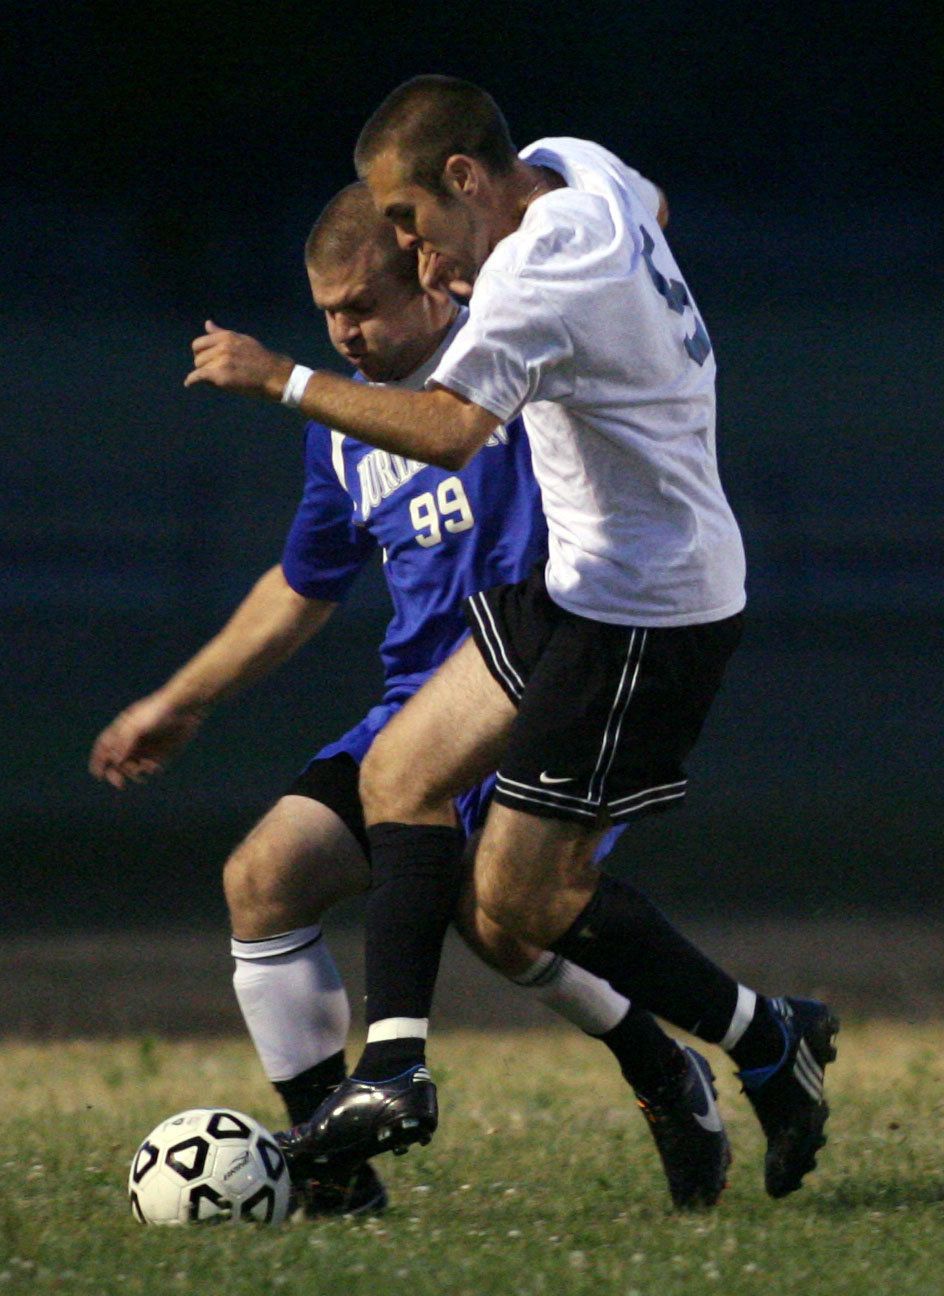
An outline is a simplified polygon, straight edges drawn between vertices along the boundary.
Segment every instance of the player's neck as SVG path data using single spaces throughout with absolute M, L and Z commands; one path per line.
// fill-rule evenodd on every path
M 440 347 L 454 324 L 459 311 L 458 305 L 451 303 L 447 318 L 431 336 L 428 347 L 414 368 L 419 368 L 429 360 Z
M 397 367 L 403 370 L 387 381 L 400 382 L 409 377 L 429 361 L 440 347 L 453 325 L 458 314 L 459 307 L 453 303 L 449 307 L 447 317 L 424 338 L 423 345 L 418 347 L 403 359 L 403 364 Z
M 513 170 L 501 184 L 496 205 L 497 214 L 493 247 L 505 237 L 518 229 L 529 206 L 540 197 L 554 189 L 565 187 L 566 182 L 560 174 L 545 166 L 535 166 L 519 160 Z

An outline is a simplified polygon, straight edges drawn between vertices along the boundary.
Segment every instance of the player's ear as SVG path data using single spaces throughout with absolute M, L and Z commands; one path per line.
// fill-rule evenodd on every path
M 458 154 L 449 156 L 444 165 L 443 176 L 444 184 L 452 197 L 469 197 L 477 190 L 479 177 L 476 165 L 473 159 L 465 155 Z

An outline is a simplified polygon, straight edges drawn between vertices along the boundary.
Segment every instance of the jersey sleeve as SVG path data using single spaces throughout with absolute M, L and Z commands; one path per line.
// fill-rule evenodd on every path
M 332 461 L 331 431 L 316 422 L 306 426 L 304 492 L 287 537 L 282 557 L 282 567 L 287 583 L 301 596 L 339 602 L 376 549 L 376 542 L 368 532 L 354 524 L 352 499 L 342 486 Z
M 489 411 L 505 424 L 517 415 L 526 403 L 543 400 L 564 401 L 574 390 L 572 343 L 567 328 L 539 286 L 521 275 L 486 270 L 476 284 L 467 321 L 449 347 L 426 385 L 444 387 Z
M 662 201 L 662 195 L 660 190 L 657 186 L 634 169 L 627 165 L 626 169 L 629 175 L 632 187 L 637 196 L 642 202 L 648 212 L 653 218 L 657 220 Z

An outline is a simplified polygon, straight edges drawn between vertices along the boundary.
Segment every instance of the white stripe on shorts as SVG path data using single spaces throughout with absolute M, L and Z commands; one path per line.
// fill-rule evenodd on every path
M 562 803 L 573 803 L 576 808 L 595 808 L 589 798 L 577 796 L 552 789 L 543 785 L 531 785 L 512 779 L 499 772 L 497 776 L 497 783 L 512 795 L 514 790 L 536 793 L 543 798 L 551 800 L 558 800 Z
M 479 592 L 469 598 L 468 605 L 474 615 L 495 671 L 505 683 L 508 689 L 518 702 L 521 698 L 526 685 L 509 660 L 506 651 L 483 593 Z
M 648 632 L 643 630 L 639 639 L 639 647 L 634 663 L 633 656 L 639 632 L 634 627 L 629 643 L 621 677 L 606 725 L 597 764 L 589 786 L 589 797 L 596 805 L 600 804 L 606 779 L 616 753 L 622 723 L 634 693 Z M 620 704 L 621 695 L 625 690 L 625 700 Z M 609 755 L 605 754 L 609 745 Z
M 684 798 L 687 783 L 682 783 L 675 786 L 678 790 L 656 795 L 651 794 L 654 790 L 649 790 L 635 795 L 647 798 L 639 801 L 632 799 L 630 803 L 619 808 L 607 807 L 611 818 L 614 822 L 627 818 L 652 805 Z
M 593 823 L 597 818 L 597 811 L 592 808 L 582 806 L 578 803 L 566 805 L 552 799 L 550 795 L 536 789 L 529 788 L 525 791 L 517 791 L 507 786 L 505 782 L 499 778 L 497 782 L 497 791 L 506 797 L 532 805 L 538 805 L 553 810 L 566 812 L 566 816 L 577 816 Z
M 607 808 L 611 810 L 632 808 L 631 804 L 641 799 L 651 799 L 664 800 L 683 795 L 687 785 L 687 779 L 663 785 L 655 785 L 638 791 L 628 796 L 616 799 L 608 803 Z M 657 793 L 664 793 L 668 795 L 655 797 Z

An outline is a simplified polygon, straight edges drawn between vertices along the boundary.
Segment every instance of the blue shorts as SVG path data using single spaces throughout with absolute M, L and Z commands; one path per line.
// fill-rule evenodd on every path
M 337 739 L 323 747 L 307 764 L 286 793 L 307 796 L 331 808 L 342 820 L 367 853 L 366 830 L 357 790 L 359 766 L 377 735 L 409 699 L 405 697 L 375 705 L 360 722 Z M 491 774 L 472 790 L 459 795 L 454 802 L 459 822 L 467 838 L 483 827 L 495 786 L 495 775 Z M 595 852 L 595 861 L 600 862 L 609 854 L 625 825 L 618 825 L 610 829 Z
M 310 772 L 317 761 L 324 761 L 342 754 L 350 756 L 359 766 L 376 736 L 402 707 L 407 699 L 385 702 L 373 707 L 360 723 L 336 740 L 322 748 L 304 769 L 303 774 Z M 455 805 L 460 824 L 468 838 L 483 825 L 495 783 L 494 773 L 472 790 L 461 795 L 455 799 Z

